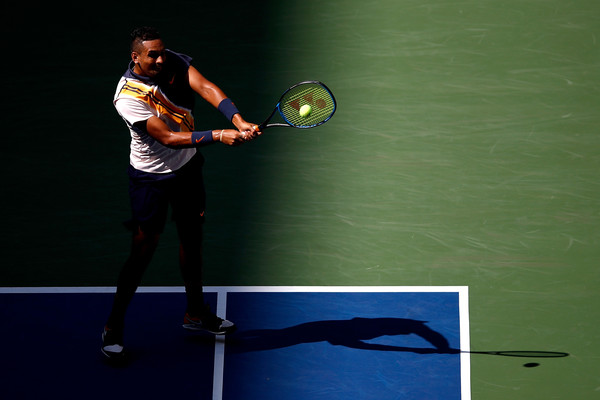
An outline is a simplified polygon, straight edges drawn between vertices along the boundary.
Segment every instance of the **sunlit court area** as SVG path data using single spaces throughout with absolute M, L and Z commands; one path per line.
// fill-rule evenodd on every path
M 350 0 L 231 2 L 180 1 L 108 2 L 99 3 L 61 2 L 38 4 L 18 3 L 2 26 L 5 47 L 3 91 L 4 140 L 0 150 L 5 163 L 1 202 L 3 228 L 0 243 L 0 338 L 3 344 L 1 399 L 151 398 L 320 400 L 345 399 L 468 400 L 593 399 L 600 393 L 599 361 L 600 279 L 600 3 L 591 0 L 369 1 Z M 101 352 L 101 334 L 111 308 L 118 275 L 130 253 L 131 233 L 123 225 L 131 216 L 127 173 L 131 136 L 112 103 L 116 88 L 131 59 L 129 33 L 137 26 L 156 26 L 168 48 L 193 57 L 192 65 L 226 92 L 249 122 L 260 124 L 271 114 L 284 90 L 301 81 L 322 81 L 336 98 L 335 114 L 325 124 L 309 129 L 276 126 L 237 148 L 215 143 L 201 148 L 206 196 L 203 245 L 205 298 L 214 312 L 235 322 L 238 331 L 225 336 L 182 330 L 186 301 L 179 265 L 179 236 L 170 216 L 151 262 L 126 315 L 125 362 L 108 362 Z M 194 112 L 196 130 L 233 128 L 216 108 L 197 97 Z

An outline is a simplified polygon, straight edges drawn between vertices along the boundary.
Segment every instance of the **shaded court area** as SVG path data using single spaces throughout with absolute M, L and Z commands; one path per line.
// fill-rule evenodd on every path
M 181 328 L 182 308 L 186 302 L 182 288 L 142 288 L 134 300 L 128 315 L 125 343 L 129 359 L 122 365 L 108 365 L 99 351 L 102 318 L 89 310 L 110 309 L 113 288 L 4 288 L 0 293 L 4 306 L 0 315 L 11 329 L 1 330 L 0 337 L 3 343 L 10 343 L 3 356 L 2 374 L 7 382 L 3 391 L 7 398 L 26 399 L 56 395 L 62 398 L 140 398 L 181 397 L 201 399 L 374 399 L 391 398 L 414 399 L 470 399 L 470 378 L 467 288 L 462 287 L 212 287 L 207 289 L 207 300 L 219 313 L 236 322 L 239 331 L 226 338 L 187 332 Z

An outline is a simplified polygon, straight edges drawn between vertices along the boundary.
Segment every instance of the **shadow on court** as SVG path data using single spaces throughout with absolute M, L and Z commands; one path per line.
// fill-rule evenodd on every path
M 234 353 L 273 350 L 305 343 L 327 342 L 336 346 L 343 346 L 354 349 L 382 351 L 388 351 L 409 352 L 421 354 L 441 353 L 445 354 L 461 352 L 458 350 L 450 348 L 448 340 L 441 334 L 428 327 L 425 321 L 399 318 L 363 318 L 358 317 L 348 320 L 330 320 L 310 322 L 280 329 L 262 329 L 242 331 L 228 338 L 228 351 Z M 435 348 L 404 347 L 384 344 L 368 343 L 367 341 L 385 336 L 412 335 L 417 335 L 431 344 Z

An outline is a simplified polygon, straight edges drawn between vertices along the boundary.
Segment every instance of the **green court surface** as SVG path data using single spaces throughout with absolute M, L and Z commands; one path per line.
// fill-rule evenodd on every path
M 3 177 L 0 286 L 112 286 L 129 249 L 128 234 L 119 224 L 129 216 L 127 192 L 128 132 L 112 106 L 112 95 L 128 61 L 128 32 L 140 24 L 157 25 L 170 48 L 192 55 L 199 70 L 225 90 L 250 121 L 263 122 L 284 89 L 300 80 L 315 79 L 325 82 L 338 99 L 338 111 L 326 125 L 310 130 L 271 130 L 252 143 L 233 149 L 218 145 L 203 149 L 209 204 L 206 228 L 206 285 L 373 286 L 469 286 L 471 351 L 530 350 L 570 353 L 568 358 L 543 359 L 471 355 L 472 399 L 589 399 L 600 394 L 599 293 L 600 223 L 600 3 L 594 0 L 347 1 L 183 2 L 55 2 L 44 6 L 19 3 L 2 29 L 6 50 L 3 65 Z M 176 240 L 170 225 L 143 284 L 149 286 L 180 286 Z M 196 108 L 197 129 L 227 128 L 224 117 L 203 103 Z M 95 310 L 101 327 L 108 310 Z M 534 362 L 541 364 L 533 369 L 522 365 Z

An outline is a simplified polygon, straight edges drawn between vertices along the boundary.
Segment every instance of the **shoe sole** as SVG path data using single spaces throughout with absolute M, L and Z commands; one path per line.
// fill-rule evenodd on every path
M 108 352 L 103 349 L 105 348 L 101 348 L 101 350 L 102 354 L 106 356 L 108 359 L 113 360 L 119 360 L 124 358 L 125 356 L 124 351 L 120 352 L 121 353 Z
M 101 352 L 109 359 L 114 360 L 118 360 L 123 358 L 125 353 L 124 349 L 123 349 L 122 345 L 118 344 L 122 348 L 121 352 L 113 352 L 105 350 L 105 347 L 111 346 L 112 345 L 105 346 L 104 343 L 106 335 L 106 331 L 103 331 L 102 335 L 102 339 L 103 345 L 101 348 Z

